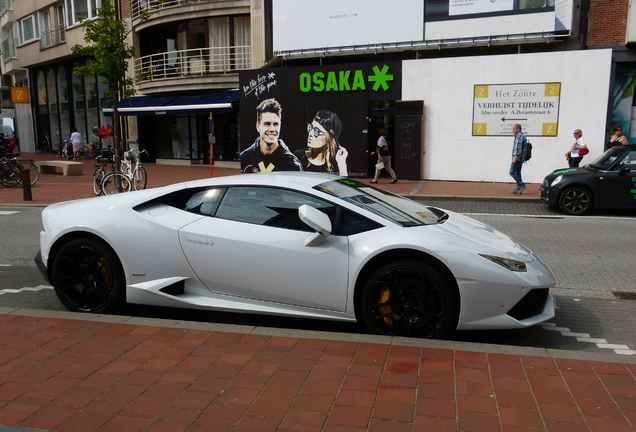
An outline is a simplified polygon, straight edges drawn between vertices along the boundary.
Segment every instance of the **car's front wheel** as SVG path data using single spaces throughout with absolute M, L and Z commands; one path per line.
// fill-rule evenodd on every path
M 457 296 L 447 280 L 435 269 L 427 264 L 416 261 L 405 260 L 384 265 L 374 272 L 368 280 L 362 294 L 359 310 L 363 321 L 369 331 L 376 334 L 426 338 L 442 338 L 456 327 L 458 314 L 457 309 Z
M 580 186 L 575 186 L 567 189 L 562 192 L 559 198 L 559 208 L 565 213 L 571 215 L 583 215 L 589 212 L 593 206 L 593 198 L 588 189 Z
M 56 294 L 64 306 L 71 311 L 78 312 L 107 313 L 115 310 L 122 305 L 125 299 L 125 279 L 122 267 L 115 253 L 108 247 L 94 239 L 75 239 L 63 246 L 57 254 L 54 260 L 52 270 L 52 281 Z

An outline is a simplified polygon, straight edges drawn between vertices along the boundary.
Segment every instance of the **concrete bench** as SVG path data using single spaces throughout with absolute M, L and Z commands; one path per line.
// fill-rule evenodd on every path
M 82 162 L 66 161 L 37 161 L 36 163 L 41 173 L 56 173 L 58 168 L 62 168 L 62 174 L 65 176 L 82 175 L 83 173 L 84 164 Z

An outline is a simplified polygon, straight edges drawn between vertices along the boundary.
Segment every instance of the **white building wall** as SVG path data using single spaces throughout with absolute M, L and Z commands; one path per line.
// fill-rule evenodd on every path
M 545 175 L 555 169 L 568 166 L 564 155 L 574 141 L 573 129 L 580 128 L 591 152 L 583 158 L 582 165 L 600 155 L 608 138 L 605 132 L 611 65 L 611 49 L 581 51 L 415 60 L 403 61 L 403 100 L 423 100 L 425 117 L 424 138 L 423 179 L 465 181 L 512 182 L 509 171 L 513 141 L 512 130 L 508 136 L 472 136 L 474 86 L 481 84 L 499 84 L 561 82 L 561 93 L 557 137 L 530 137 L 533 147 L 533 159 L 525 164 L 521 173 L 525 183 L 541 183 Z

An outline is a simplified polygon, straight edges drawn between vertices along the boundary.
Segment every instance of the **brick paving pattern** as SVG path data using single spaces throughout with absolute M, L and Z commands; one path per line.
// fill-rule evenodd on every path
M 34 429 L 63 431 L 153 431 L 158 430 L 223 431 L 409 431 L 580 430 L 633 431 L 636 420 L 636 365 L 510 354 L 474 352 L 453 349 L 264 335 L 24 316 L 0 315 L 0 423 Z

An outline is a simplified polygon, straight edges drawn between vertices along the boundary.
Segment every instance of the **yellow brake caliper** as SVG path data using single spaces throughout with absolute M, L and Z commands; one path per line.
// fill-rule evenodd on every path
M 388 305 L 383 306 L 379 307 L 380 314 L 385 315 L 383 318 L 384 322 L 391 328 L 394 328 L 394 321 L 389 315 L 392 311 L 392 307 Z M 381 305 L 383 304 L 387 304 L 390 298 L 390 292 L 389 288 L 385 285 L 380 291 L 380 297 L 377 303 Z

